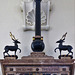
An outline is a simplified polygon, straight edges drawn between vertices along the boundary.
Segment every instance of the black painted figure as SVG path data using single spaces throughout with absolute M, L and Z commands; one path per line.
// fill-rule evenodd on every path
M 10 34 L 11 37 L 14 42 L 13 41 L 14 45 L 15 46 L 5 46 L 4 50 L 5 50 L 3 53 L 5 58 L 5 54 L 6 52 L 9 56 L 9 53 L 7 52 L 11 51 L 15 51 L 15 56 L 16 54 L 17 48 L 18 50 L 19 49 L 21 54 L 21 49 L 17 47 L 19 46 L 17 45 L 21 43 L 16 39 L 15 39 L 14 35 L 12 35 L 11 31 Z
M 60 44 L 59 45 L 57 48 L 56 47 L 54 51 L 56 52 L 56 49 L 59 49 L 60 51 L 60 55 L 61 57 L 61 52 L 62 50 L 65 51 L 67 50 L 69 53 L 67 54 L 68 56 L 71 52 L 73 56 L 72 48 L 73 50 L 72 46 L 68 45 L 63 45 L 63 42 L 66 42 L 64 41 L 66 36 L 67 32 L 66 32 L 59 41 L 55 42 Z

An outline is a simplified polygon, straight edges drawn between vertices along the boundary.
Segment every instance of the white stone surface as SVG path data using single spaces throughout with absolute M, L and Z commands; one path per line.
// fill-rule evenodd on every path
M 23 30 L 26 31 L 31 31 L 35 30 L 35 2 L 30 0 L 28 3 L 26 0 L 22 0 L 20 5 L 22 13 L 23 13 L 23 19 L 24 17 L 23 21 L 24 19 Z M 48 1 L 42 1 L 41 4 L 41 30 L 42 30 L 46 31 L 50 29 L 49 21 L 50 19 L 49 15 L 50 13 L 50 4 L 51 4 L 50 0 L 46 0 Z
M 56 41 L 60 39 L 62 35 L 66 32 L 68 32 L 67 36 L 65 41 L 67 41 L 63 44 L 69 44 L 73 46 L 74 57 L 75 59 L 75 21 L 74 23 L 75 19 L 75 15 L 74 8 L 75 10 L 74 3 L 75 5 L 74 0 L 51 0 L 51 7 L 52 5 L 51 9 L 52 8 L 50 16 L 50 31 L 42 31 L 42 35 L 44 38 L 45 48 L 44 52 L 48 55 L 53 56 L 56 58 L 58 58 L 59 52 L 58 50 L 56 54 L 54 51 L 54 49 L 59 45 L 55 43 L 57 42 Z M 21 0 L 0 0 L 0 59 L 3 59 L 4 46 L 9 45 L 13 45 L 12 42 L 13 42 L 10 37 L 9 34 L 10 31 L 14 34 L 17 39 L 19 39 L 19 40 L 21 43 L 22 44 L 18 46 L 21 48 L 22 52 L 21 55 L 18 50 L 17 53 L 20 59 L 22 56 L 26 56 L 30 54 L 30 52 L 32 52 L 31 48 L 32 38 L 34 35 L 35 37 L 34 31 L 28 31 L 24 32 L 22 28 L 23 22 L 23 14 L 21 12 L 20 8 L 20 4 Z M 10 52 L 11 54 L 14 52 Z M 61 53 L 65 53 L 67 52 L 63 52 Z

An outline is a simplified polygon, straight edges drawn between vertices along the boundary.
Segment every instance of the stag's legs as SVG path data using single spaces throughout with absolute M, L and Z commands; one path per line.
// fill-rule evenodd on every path
M 70 53 L 72 53 L 72 56 L 73 54 L 72 50 Z
M 61 55 L 61 49 L 60 51 L 60 57 Z
M 8 51 L 4 51 L 6 52 L 3 52 L 4 57 L 5 57 L 5 53 L 7 53 L 9 56 Z
M 16 56 L 16 52 L 15 50 L 15 54 Z
M 9 56 L 8 52 L 7 53 Z
M 20 54 L 21 53 L 21 49 L 19 47 L 18 49 L 20 50 Z
M 57 46 L 57 48 L 56 47 L 54 51 L 56 52 L 56 49 L 59 49 Z
M 70 51 L 69 53 L 66 55 L 69 55 Z
M 73 52 L 71 50 L 71 52 L 73 56 Z
M 4 58 L 5 56 L 5 52 L 3 52 Z
M 66 55 L 69 55 L 71 52 L 73 56 L 73 52 L 72 51 L 68 51 L 70 52 Z

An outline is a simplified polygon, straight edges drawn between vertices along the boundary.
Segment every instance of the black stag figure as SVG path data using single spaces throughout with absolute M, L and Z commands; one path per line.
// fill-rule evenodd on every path
M 4 50 L 5 50 L 3 53 L 5 58 L 5 54 L 6 52 L 9 56 L 9 53 L 7 52 L 11 51 L 15 51 L 15 56 L 16 54 L 17 49 L 19 49 L 21 54 L 21 50 L 22 49 L 18 48 L 18 44 L 20 44 L 20 43 L 16 38 L 15 40 L 15 36 L 11 34 L 13 33 L 10 32 L 11 39 L 15 42 L 13 42 L 14 44 L 14 46 L 5 46 Z
M 72 46 L 68 45 L 63 45 L 63 42 L 66 42 L 64 41 L 66 36 L 67 32 L 66 32 L 59 41 L 55 42 L 60 44 L 59 45 L 57 48 L 56 47 L 54 51 L 56 52 L 56 49 L 59 49 L 60 51 L 60 55 L 61 57 L 61 52 L 62 50 L 65 51 L 67 50 L 69 53 L 67 54 L 68 56 L 71 52 L 73 56 L 72 48 L 73 50 Z

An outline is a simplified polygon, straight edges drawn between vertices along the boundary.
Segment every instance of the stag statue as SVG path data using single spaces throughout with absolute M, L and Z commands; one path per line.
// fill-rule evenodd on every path
M 66 51 L 70 52 L 66 55 L 69 55 L 71 53 L 73 56 L 72 48 L 73 50 L 72 46 L 68 45 L 63 45 L 63 42 L 66 42 L 64 41 L 66 36 L 67 32 L 62 36 L 62 38 L 55 43 L 59 43 L 59 46 L 57 48 L 56 47 L 54 51 L 56 52 L 56 49 L 59 49 L 60 51 L 60 55 L 61 57 L 61 53 L 62 49 L 64 51 L 68 50 Z
M 20 42 L 16 39 L 14 35 L 13 36 L 11 32 L 10 31 L 10 36 L 11 38 L 14 42 L 13 41 L 14 45 L 15 46 L 5 46 L 4 50 L 5 50 L 3 53 L 3 54 L 5 58 L 5 54 L 6 52 L 9 56 L 9 53 L 7 52 L 11 51 L 15 51 L 15 55 L 16 55 L 16 51 L 19 49 L 21 54 L 21 49 L 19 47 L 18 49 L 18 44 L 20 44 Z

